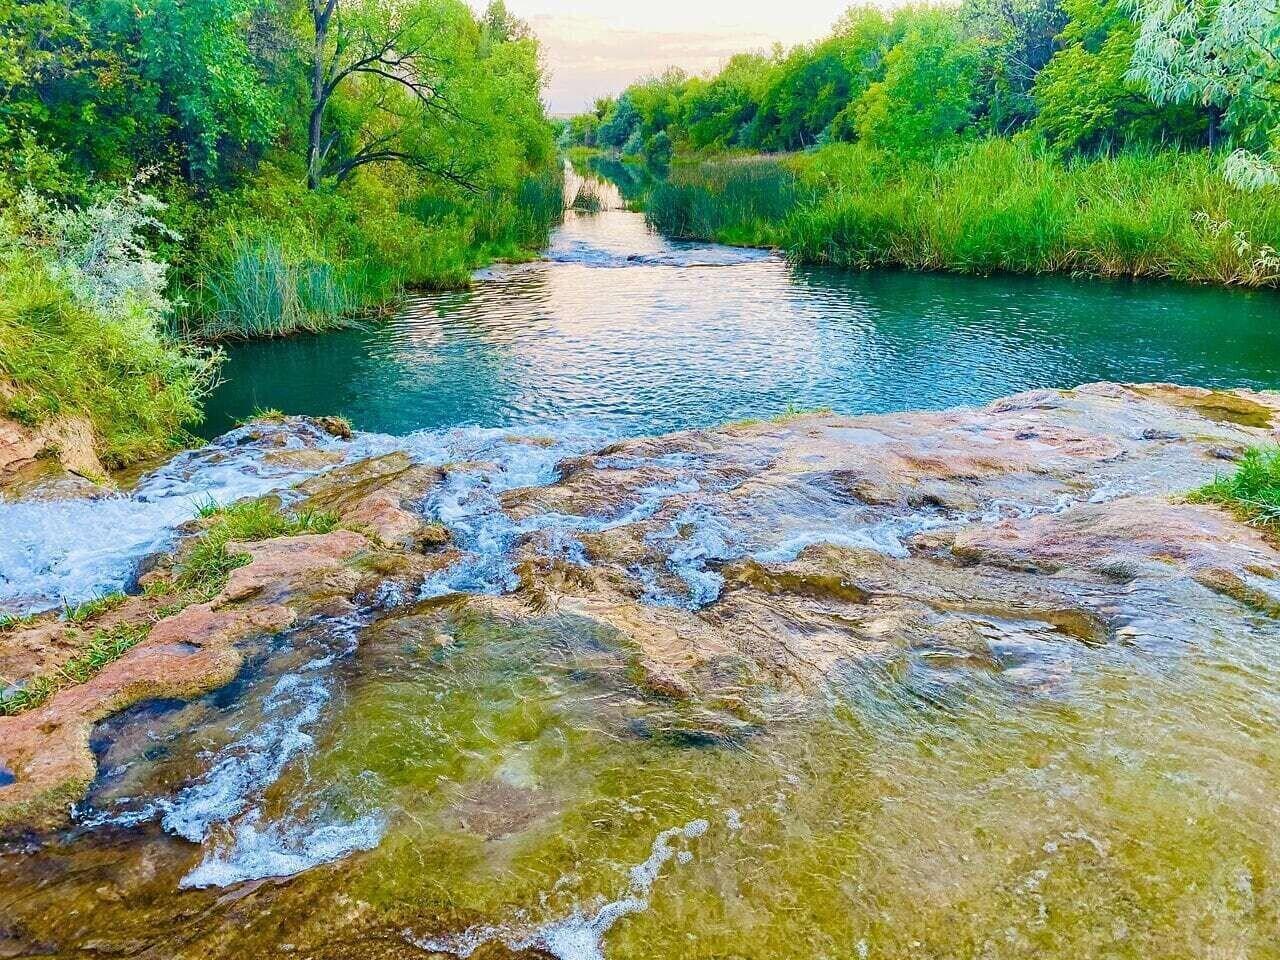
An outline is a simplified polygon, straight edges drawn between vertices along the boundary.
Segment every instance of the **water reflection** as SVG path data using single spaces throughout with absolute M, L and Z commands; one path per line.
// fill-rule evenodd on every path
M 1280 296 L 1159 284 L 1083 282 L 1064 278 L 976 278 L 880 271 L 860 273 L 798 267 L 762 252 L 672 243 L 648 231 L 640 215 L 618 210 L 595 215 L 570 214 L 550 246 L 547 262 L 489 270 L 471 291 L 415 297 L 396 320 L 333 334 L 233 346 L 224 383 L 212 400 L 206 430 L 215 435 L 258 406 L 309 414 L 342 413 L 363 428 L 394 433 L 467 424 L 502 426 L 586 418 L 605 419 L 621 434 L 642 434 L 775 414 L 792 405 L 857 413 L 974 403 L 1033 387 L 1064 387 L 1095 380 L 1171 380 L 1213 386 L 1275 386 L 1280 380 Z

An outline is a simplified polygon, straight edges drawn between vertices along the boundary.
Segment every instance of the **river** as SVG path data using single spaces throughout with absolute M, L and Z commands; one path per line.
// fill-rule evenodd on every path
M 1098 380 L 1262 387 L 1280 384 L 1280 295 L 1156 283 L 1103 282 L 1054 277 L 974 277 L 882 271 L 860 273 L 794 266 L 769 253 L 670 242 L 650 232 L 639 214 L 614 208 L 595 215 L 570 213 L 542 262 L 487 270 L 472 291 L 413 297 L 397 318 L 336 333 L 231 345 L 222 385 L 210 402 L 206 434 L 214 437 L 257 409 L 348 416 L 359 429 L 396 434 L 464 425 L 503 427 L 590 420 L 622 435 L 650 434 L 780 414 L 788 408 L 829 408 L 851 414 L 974 404 L 1035 387 L 1067 387 Z
M 233 684 L 193 702 L 147 701 L 99 725 L 91 743 L 100 770 L 69 831 L 0 843 L 0 957 L 268 958 L 553 957 L 560 960 L 905 958 L 1280 957 L 1280 686 L 1275 619 L 1195 587 L 1157 612 L 1172 625 L 1160 641 L 1131 630 L 1099 640 L 980 605 L 959 618 L 961 596 L 937 602 L 938 632 L 882 645 L 873 602 L 835 608 L 871 652 L 827 665 L 811 686 L 763 679 L 736 653 L 706 667 L 707 695 L 655 694 L 638 683 L 637 651 L 625 634 L 577 612 L 503 616 L 522 544 L 585 570 L 578 538 L 640 524 L 659 569 L 631 564 L 637 606 L 714 619 L 719 564 L 791 562 L 806 545 L 831 543 L 900 561 L 903 537 L 960 523 L 924 496 L 901 522 L 865 526 L 868 504 L 837 496 L 822 470 L 742 485 L 768 460 L 643 448 L 595 461 L 602 475 L 635 476 L 635 502 L 604 516 L 537 502 L 565 461 L 631 437 L 825 407 L 853 414 L 982 402 L 1021 390 L 1101 380 L 1173 380 L 1211 386 L 1280 387 L 1277 296 L 1162 285 L 798 269 L 770 253 L 674 243 L 649 233 L 639 215 L 615 209 L 569 216 L 541 262 L 488 269 L 469 292 L 413 297 L 397 318 L 320 336 L 233 346 L 206 428 L 213 438 L 259 407 L 351 418 L 354 440 L 323 439 L 321 453 L 351 461 L 398 451 L 446 477 L 418 507 L 468 554 L 410 597 L 381 597 L 246 644 L 247 662 Z M 140 558 L 169 546 L 200 503 L 284 491 L 315 470 L 242 429 L 162 466 L 121 495 L 70 503 L 0 504 L 0 602 L 21 612 L 132 585 Z M 1097 577 L 1072 596 L 1151 605 L 1158 582 Z M 1046 501 L 1027 514 L 993 503 L 994 518 L 1060 511 L 1059 488 L 1029 468 L 1024 493 Z M 1089 504 L 1122 495 L 1103 480 L 1066 495 Z M 1150 441 L 1189 458 L 1175 435 L 1152 429 Z M 1129 469 L 1124 457 L 1099 458 L 1098 474 Z M 793 640 L 821 632 L 801 617 Z M 506 495 L 534 487 L 518 511 Z M 792 456 L 819 463 L 818 447 Z

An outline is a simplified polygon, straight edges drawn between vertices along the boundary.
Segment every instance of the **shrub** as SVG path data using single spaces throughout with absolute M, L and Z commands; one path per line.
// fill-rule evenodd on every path
M 84 417 L 95 430 L 98 455 L 107 467 L 122 466 L 165 451 L 185 438 L 185 429 L 201 420 L 200 402 L 216 374 L 216 357 L 180 344 L 165 332 L 164 266 L 147 254 L 137 232 L 149 222 L 148 205 L 122 194 L 83 212 L 52 209 L 29 201 L 0 211 L 0 413 L 32 426 L 67 417 Z

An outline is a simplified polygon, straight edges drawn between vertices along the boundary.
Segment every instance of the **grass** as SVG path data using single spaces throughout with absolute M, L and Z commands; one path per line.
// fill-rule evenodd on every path
M 86 682 L 108 665 L 145 639 L 150 632 L 150 623 L 138 624 L 123 624 L 109 630 L 97 631 L 82 651 L 52 672 L 35 677 L 15 689 L 6 683 L 7 689 L 0 691 L 0 715 L 14 715 L 37 707 L 46 702 L 61 689 Z
M 1219 478 L 1191 496 L 1193 502 L 1222 504 L 1233 509 L 1250 523 L 1274 533 L 1280 533 L 1280 447 L 1253 448 L 1245 454 L 1234 475 Z
M 0 414 L 32 428 L 68 418 L 82 418 L 92 426 L 97 454 L 107 468 L 122 467 L 172 449 L 187 438 L 186 428 L 200 422 L 202 397 L 213 382 L 216 366 L 212 359 L 179 343 L 161 331 L 158 319 L 137 306 L 106 315 L 77 300 L 35 252 L 0 245 Z
M 81 625 L 102 614 L 118 608 L 128 599 L 124 594 L 117 592 L 103 595 L 74 605 L 65 605 L 63 615 L 65 620 L 76 625 Z
M 337 518 L 332 514 L 315 511 L 304 511 L 294 514 L 282 512 L 271 500 L 255 500 L 224 507 L 208 501 L 197 505 L 198 515 L 204 526 L 204 530 L 176 568 L 175 585 L 180 589 L 193 591 L 205 600 L 216 596 L 225 586 L 232 571 L 250 562 L 248 555 L 229 553 L 228 545 L 233 542 L 257 542 L 284 536 L 329 533 L 337 527 Z
M 5 613 L 0 615 L 0 634 L 28 627 L 37 622 L 40 618 L 39 614 L 18 615 Z
M 797 261 L 857 268 L 888 266 L 978 274 L 1063 272 L 1096 277 L 1148 277 L 1255 287 L 1280 287 L 1280 188 L 1248 193 L 1231 188 L 1221 177 L 1218 157 L 1204 152 L 1140 151 L 1068 163 L 1017 141 L 991 140 L 965 145 L 928 162 L 903 162 L 860 144 L 835 144 L 801 155 L 716 160 L 678 165 L 670 179 L 650 191 L 645 210 L 655 226 L 673 236 L 782 248 Z
M 197 248 L 183 253 L 181 272 L 187 306 L 179 322 L 186 337 L 202 340 L 267 338 L 334 329 L 391 308 L 406 289 L 452 289 L 468 287 L 474 270 L 497 260 L 525 260 L 544 247 L 550 226 L 563 214 L 563 177 L 558 167 L 523 179 L 509 188 L 467 193 L 426 181 L 406 183 L 368 169 L 341 191 L 306 191 L 297 179 L 265 164 L 258 178 L 248 186 L 192 214 L 195 222 L 184 230 L 198 237 Z
M 604 203 L 595 180 L 589 179 L 583 179 L 576 192 L 571 205 L 573 210 L 591 214 L 598 213 L 604 208 Z

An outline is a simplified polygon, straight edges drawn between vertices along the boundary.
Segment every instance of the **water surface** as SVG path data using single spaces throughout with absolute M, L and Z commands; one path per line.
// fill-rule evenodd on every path
M 1096 380 L 1171 381 L 1208 386 L 1280 386 L 1280 294 L 1147 283 L 1080 281 L 1058 277 L 970 277 L 885 271 L 851 272 L 794 266 L 763 252 L 670 242 L 650 232 L 639 214 L 611 209 L 599 215 L 571 214 L 553 239 L 546 262 L 492 269 L 469 292 L 414 297 L 396 319 L 334 334 L 231 346 L 223 385 L 212 399 L 206 431 L 216 436 L 259 407 L 295 413 L 347 415 L 361 429 L 391 433 L 465 425 L 524 426 L 586 418 L 607 422 L 619 434 L 647 434 L 779 414 L 791 406 L 861 413 L 982 403 L 1026 388 L 1071 386 Z
M 93 741 L 101 771 L 68 833 L 0 844 L 0 956 L 235 958 L 557 957 L 561 960 L 904 958 L 1277 958 L 1280 948 L 1280 672 L 1274 619 L 1252 613 L 1235 632 L 1208 625 L 1189 644 L 1085 643 L 1063 634 L 1028 650 L 1008 650 L 1000 620 L 991 621 L 990 663 L 1039 661 L 1070 681 L 1032 690 L 961 657 L 903 647 L 842 671 L 810 699 L 746 682 L 730 696 L 672 700 L 637 684 L 637 649 L 625 634 L 553 609 L 516 622 L 458 594 L 497 594 L 512 587 L 511 545 L 534 534 L 570 555 L 576 534 L 651 516 L 712 482 L 695 457 L 664 457 L 677 481 L 646 489 L 617 516 L 507 515 L 502 493 L 556 481 L 558 463 L 617 438 L 818 406 L 856 412 L 986 401 L 1015 390 L 1101 379 L 1167 379 L 1217 386 L 1280 386 L 1277 296 L 1170 286 L 795 269 L 771 254 L 666 242 L 628 212 L 569 218 L 541 263 L 493 269 L 468 292 L 416 298 L 397 320 L 329 335 L 235 346 L 207 428 L 215 434 L 257 407 L 349 416 L 363 432 L 349 442 L 321 436 L 314 444 L 349 461 L 400 450 L 418 464 L 449 467 L 448 478 L 417 508 L 471 554 L 412 597 L 383 597 L 246 644 L 247 665 L 231 686 L 193 702 L 147 702 L 99 726 Z M 0 504 L 0 610 L 36 609 L 130 584 L 141 556 L 167 546 L 200 502 L 277 493 L 308 475 L 267 438 L 242 429 L 154 471 L 127 494 L 71 504 Z M 795 554 L 787 533 L 894 554 L 902 544 L 862 521 L 858 505 L 810 496 L 772 514 L 709 518 L 682 511 L 673 520 L 672 567 L 690 582 L 681 603 L 713 604 L 715 559 L 749 552 L 763 562 Z

